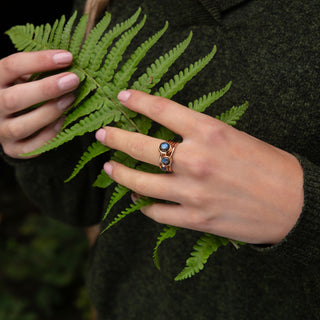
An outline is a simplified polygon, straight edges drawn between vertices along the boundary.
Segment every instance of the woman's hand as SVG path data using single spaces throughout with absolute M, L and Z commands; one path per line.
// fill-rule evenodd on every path
M 0 60 L 0 142 L 5 153 L 11 157 L 16 158 L 20 158 L 20 154 L 26 153 L 36 149 L 55 136 L 60 128 L 62 123 L 59 119 L 66 108 L 73 102 L 74 98 L 71 93 L 79 84 L 79 79 L 75 74 L 66 72 L 39 80 L 30 82 L 25 82 L 29 75 L 34 73 L 58 69 L 66 67 L 72 63 L 72 54 L 63 50 L 48 50 L 45 51 L 18 53 L 7 57 Z M 27 107 L 46 101 L 41 107 L 25 113 L 21 112 Z
M 174 202 L 174 204 L 157 203 L 143 208 L 143 213 L 158 222 L 215 234 L 236 240 L 259 244 L 275 244 L 285 237 L 297 221 L 303 207 L 303 172 L 298 160 L 290 154 L 263 142 L 220 121 L 208 116 L 191 110 L 172 101 L 133 90 L 120 92 L 118 98 L 123 105 L 150 118 L 182 136 L 183 140 L 176 148 L 173 157 L 173 174 L 152 174 L 131 169 L 113 161 L 105 164 L 104 169 L 115 181 L 129 188 L 138 194 Z M 123 151 L 134 158 L 157 166 L 159 161 L 158 145 L 163 141 L 155 138 L 110 127 L 105 127 L 96 133 L 97 139 L 111 148 Z

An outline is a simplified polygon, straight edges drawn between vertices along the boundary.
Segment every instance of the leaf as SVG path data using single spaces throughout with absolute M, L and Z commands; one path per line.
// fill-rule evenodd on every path
M 197 242 L 194 247 L 194 251 L 191 253 L 191 257 L 187 259 L 186 263 L 186 267 L 175 277 L 175 281 L 183 280 L 189 278 L 193 276 L 197 273 L 204 268 L 204 264 L 206 263 L 208 259 L 214 252 L 218 250 L 219 247 L 224 246 L 228 244 L 228 240 L 224 238 L 213 235 L 212 234 L 204 233 Z
M 158 252 L 159 247 L 162 243 L 164 241 L 167 239 L 172 238 L 176 235 L 177 230 L 179 230 L 179 228 L 177 227 L 167 225 L 160 234 L 161 235 L 157 238 L 157 242 L 155 247 L 153 251 L 153 260 L 156 267 L 160 270 L 160 268 Z
M 110 186 L 114 182 L 106 173 L 103 169 L 102 169 L 101 173 L 98 176 L 94 183 L 93 182 L 93 187 L 106 188 Z
M 139 198 L 136 202 L 135 204 L 131 204 L 129 208 L 126 209 L 119 214 L 117 216 L 102 232 L 103 233 L 104 232 L 113 226 L 124 218 L 130 214 L 140 210 L 141 208 L 149 205 L 155 202 L 155 200 L 151 198 Z
M 88 149 L 81 157 L 73 172 L 68 179 L 65 180 L 65 182 L 68 182 L 74 178 L 83 168 L 86 164 L 94 158 L 110 150 L 111 149 L 97 141 L 92 144 Z
M 226 92 L 230 89 L 232 82 L 229 82 L 224 88 L 218 91 L 212 92 L 207 95 L 205 95 L 191 103 L 191 101 L 188 105 L 189 108 L 199 112 L 203 112 L 213 103 L 219 99 L 223 96 L 224 96 Z
M 244 114 L 248 107 L 248 103 L 246 101 L 245 103 L 238 107 L 233 106 L 232 108 L 219 116 L 216 116 L 216 118 L 228 124 L 229 125 L 234 126 L 237 122 L 242 116 Z
M 130 190 L 127 188 L 123 186 L 118 184 L 115 188 L 113 193 L 110 199 L 107 210 L 103 218 L 104 221 L 115 204 L 125 196 Z
M 155 93 L 155 95 L 159 95 L 165 97 L 169 99 L 183 88 L 185 84 L 189 81 L 205 67 L 211 60 L 214 56 L 216 52 L 216 46 L 214 46 L 211 52 L 205 57 L 197 61 L 193 64 L 181 71 L 170 80 L 161 87 L 158 92 Z

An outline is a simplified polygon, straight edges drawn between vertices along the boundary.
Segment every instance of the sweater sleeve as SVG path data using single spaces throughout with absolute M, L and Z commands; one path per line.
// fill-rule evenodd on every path
M 258 250 L 267 255 L 273 255 L 284 256 L 293 262 L 301 263 L 305 265 L 315 264 L 320 262 L 320 206 L 320 167 L 314 164 L 305 158 L 296 155 L 304 171 L 304 204 L 302 212 L 295 226 L 281 242 L 276 245 L 265 248 L 259 248 Z
M 77 163 L 82 153 L 78 139 L 77 142 L 69 143 L 53 151 L 41 155 L 35 158 L 26 160 L 14 159 L 8 157 L 2 152 L 2 156 L 7 163 L 14 167 L 17 180 L 26 194 L 35 205 L 39 208 L 41 212 L 53 218 L 69 224 L 81 227 L 89 226 L 99 223 L 101 218 L 104 205 L 104 190 L 91 186 L 97 175 L 101 172 L 102 166 L 102 162 L 92 161 L 74 179 L 67 183 L 63 182 L 71 173 L 74 167 Z

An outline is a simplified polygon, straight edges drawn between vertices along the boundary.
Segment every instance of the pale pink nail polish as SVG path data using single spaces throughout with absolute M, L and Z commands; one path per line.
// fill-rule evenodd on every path
M 67 65 L 71 63 L 73 59 L 73 57 L 71 53 L 69 52 L 60 52 L 62 53 L 58 53 L 53 56 L 53 61 L 58 65 Z
M 98 141 L 103 142 L 105 138 L 106 133 L 104 129 L 100 129 L 96 132 L 95 136 Z
M 118 95 L 118 100 L 121 102 L 125 102 L 130 98 L 131 94 L 131 92 L 129 91 L 121 91 Z
M 79 79 L 77 75 L 75 74 L 69 74 L 63 77 L 58 80 L 58 85 L 60 88 L 61 89 L 65 91 L 68 90 L 74 89 L 78 86 L 79 82 Z
M 62 127 L 63 123 L 65 119 L 66 118 L 60 118 L 54 125 L 53 129 L 57 132 L 59 132 Z
M 71 94 L 69 95 L 67 95 L 59 99 L 57 103 L 58 108 L 62 111 L 63 111 L 69 107 L 67 106 L 69 106 L 74 102 L 75 98 L 76 97 Z
M 112 173 L 112 165 L 108 162 L 104 164 L 104 170 L 110 177 Z

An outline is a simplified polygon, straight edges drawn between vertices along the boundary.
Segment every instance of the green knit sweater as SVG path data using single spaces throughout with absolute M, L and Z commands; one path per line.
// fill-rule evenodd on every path
M 213 115 L 219 114 L 234 105 L 249 101 L 249 109 L 236 127 L 260 139 L 296 155 L 304 170 L 304 182 L 305 200 L 303 211 L 295 227 L 280 244 L 266 247 L 246 245 L 237 250 L 231 246 L 223 247 L 209 259 L 203 271 L 191 279 L 176 283 L 172 279 L 182 269 L 195 241 L 199 237 L 199 233 L 187 230 L 180 231 L 174 239 L 162 244 L 160 251 L 161 272 L 155 268 L 151 257 L 156 238 L 163 227 L 138 213 L 127 218 L 114 228 L 100 236 L 91 253 L 88 265 L 88 286 L 90 295 L 99 315 L 99 320 L 135 319 L 144 320 L 209 320 L 269 320 L 320 319 L 320 178 L 320 141 L 319 136 L 320 108 L 320 2 L 316 0 L 303 1 L 293 0 L 272 1 L 268 0 L 219 0 L 144 0 L 116 0 L 111 3 L 110 10 L 116 23 L 131 15 L 140 6 L 148 16 L 146 27 L 136 41 L 141 42 L 163 26 L 167 19 L 171 25 L 167 33 L 142 64 L 142 68 L 186 37 L 191 29 L 194 33 L 192 43 L 185 55 L 173 68 L 173 72 L 193 61 L 207 54 L 215 43 L 219 49 L 213 62 L 178 95 L 173 99 L 184 104 L 210 91 L 222 88 L 229 80 L 234 81 L 231 90 L 208 112 Z M 85 226 L 99 222 L 108 196 L 103 190 L 91 188 L 90 184 L 106 159 L 100 159 L 89 166 L 78 178 L 64 186 L 63 181 L 81 153 L 83 137 L 58 150 L 28 161 L 10 161 L 16 168 L 17 175 L 23 187 L 44 212 L 63 221 L 79 226 Z

